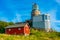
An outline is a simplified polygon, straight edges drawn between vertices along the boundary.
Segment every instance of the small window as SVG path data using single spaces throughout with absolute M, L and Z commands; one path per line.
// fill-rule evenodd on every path
M 11 29 L 8 30 L 11 31 Z
M 48 20 L 50 20 L 50 16 L 48 16 Z
M 44 15 L 42 15 L 42 19 L 44 22 Z
M 18 30 L 21 30 L 21 28 L 18 28 Z
M 45 20 L 47 20 L 47 15 L 45 15 Z

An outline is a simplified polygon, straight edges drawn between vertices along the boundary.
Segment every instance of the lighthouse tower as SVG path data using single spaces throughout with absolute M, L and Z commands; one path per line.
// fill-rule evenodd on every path
M 32 8 L 32 16 L 36 16 L 40 15 L 40 13 L 38 5 L 35 3 L 33 3 Z
M 33 3 L 32 7 L 31 18 L 31 25 L 33 25 L 32 21 L 33 23 L 33 17 L 36 16 L 40 15 L 40 13 L 38 5 L 35 3 Z
M 31 16 L 31 20 L 33 20 L 33 17 L 36 16 L 40 15 L 40 13 L 38 5 L 35 3 L 33 3 L 32 8 Z

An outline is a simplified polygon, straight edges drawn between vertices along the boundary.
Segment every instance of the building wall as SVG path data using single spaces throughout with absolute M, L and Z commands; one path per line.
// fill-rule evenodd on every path
M 40 28 L 44 29 L 45 27 L 45 23 L 42 21 L 38 21 L 40 22 L 33 22 L 33 27 L 36 28 L 40 29 Z
M 47 31 L 50 30 L 50 16 L 45 14 L 41 14 L 43 15 L 35 16 L 33 18 L 33 27 L 35 28 L 42 29 L 42 28 Z
M 38 15 L 40 16 L 33 16 L 33 22 L 43 21 L 42 20 L 42 15 Z
M 50 30 L 50 20 L 46 20 L 48 21 L 45 21 L 45 29 L 48 33 Z
M 15 27 L 10 28 L 6 28 L 5 31 L 6 34 L 12 34 L 19 35 L 17 34 L 22 34 L 26 35 L 24 34 L 29 35 L 30 33 L 30 29 L 28 25 L 27 24 L 23 27 L 17 27 L 13 28 Z
M 29 35 L 30 33 L 30 29 L 28 25 L 25 25 L 24 29 L 24 33 L 25 35 Z
M 38 15 L 40 16 L 34 16 L 33 19 L 33 27 L 36 28 L 41 29 L 39 28 L 44 29 L 45 27 L 45 23 L 44 23 L 42 15 Z
M 8 34 L 24 34 L 24 28 L 22 27 L 18 27 L 20 28 L 6 28 L 5 33 Z

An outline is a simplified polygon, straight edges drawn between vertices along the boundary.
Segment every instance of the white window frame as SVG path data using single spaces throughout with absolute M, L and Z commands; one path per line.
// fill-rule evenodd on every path
M 7 29 L 10 31 L 11 31 L 11 29 Z
M 18 28 L 18 30 L 21 30 L 21 28 Z

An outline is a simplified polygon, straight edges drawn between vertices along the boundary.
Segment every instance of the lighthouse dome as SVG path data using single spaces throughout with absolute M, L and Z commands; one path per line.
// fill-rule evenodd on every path
M 40 15 L 40 13 L 38 5 L 35 3 L 34 3 L 32 7 L 32 16 L 36 16 Z

